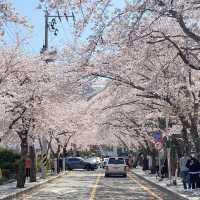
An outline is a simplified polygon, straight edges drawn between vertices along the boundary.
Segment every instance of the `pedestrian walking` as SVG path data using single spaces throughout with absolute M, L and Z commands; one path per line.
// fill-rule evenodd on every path
M 181 176 L 184 189 L 185 190 L 189 189 L 191 187 L 190 182 L 189 172 L 189 168 L 186 165 L 188 161 L 190 158 L 185 152 L 184 154 L 180 159 L 179 165 L 180 167 L 180 174 Z
M 189 169 L 190 181 L 192 188 L 192 189 L 196 189 L 197 188 L 198 180 L 199 176 L 198 175 L 200 171 L 200 162 L 195 158 L 195 154 L 192 154 L 189 160 L 187 161 L 186 166 Z
M 26 178 L 28 179 L 30 177 L 31 173 L 32 159 L 31 161 L 30 157 L 27 157 L 25 160 L 25 168 Z

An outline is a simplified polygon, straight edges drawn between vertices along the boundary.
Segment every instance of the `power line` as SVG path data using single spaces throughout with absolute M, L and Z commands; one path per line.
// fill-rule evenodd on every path
M 56 36 L 58 35 L 58 31 L 59 31 L 57 27 L 56 26 L 57 22 L 56 19 L 60 19 L 59 20 L 62 24 L 62 18 L 64 18 L 68 21 L 69 18 L 73 18 L 73 19 L 75 23 L 75 17 L 73 11 L 71 15 L 67 15 L 65 12 L 64 15 L 60 15 L 58 11 L 57 14 L 58 15 L 49 15 L 49 13 L 47 9 L 45 12 L 45 42 L 42 48 L 41 53 L 42 53 L 48 49 L 49 43 L 49 31 L 54 32 L 52 33 Z M 49 22 L 49 19 L 51 19 L 51 22 Z

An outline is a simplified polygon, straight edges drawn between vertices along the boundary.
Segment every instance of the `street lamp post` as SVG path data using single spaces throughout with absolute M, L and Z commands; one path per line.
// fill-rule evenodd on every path
M 63 165 L 63 171 L 65 171 L 65 166 L 66 168 L 65 161 L 65 155 L 63 153 L 63 159 L 62 157 L 63 161 L 62 159 L 63 163 L 62 162 Z
M 166 119 L 166 124 L 167 139 L 167 157 L 168 167 L 168 171 L 169 185 L 173 184 L 172 183 L 171 178 L 171 139 L 169 133 L 170 132 L 167 132 L 168 131 L 169 117 L 167 114 Z

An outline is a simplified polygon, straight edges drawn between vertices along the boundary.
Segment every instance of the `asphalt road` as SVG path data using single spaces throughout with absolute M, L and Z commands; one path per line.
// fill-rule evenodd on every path
M 104 178 L 104 170 L 98 170 L 94 172 L 80 171 L 75 171 L 69 172 L 69 174 L 61 178 L 55 180 L 54 182 L 46 184 L 45 186 L 32 193 L 24 195 L 19 200 L 155 200 L 179 200 L 178 198 L 166 193 L 153 185 L 152 185 L 147 182 L 136 177 L 132 174 L 128 174 L 128 178 L 113 177 L 111 178 Z

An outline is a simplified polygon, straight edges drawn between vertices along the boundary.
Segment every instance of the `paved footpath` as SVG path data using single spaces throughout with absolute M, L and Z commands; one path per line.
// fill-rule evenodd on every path
M 168 179 L 164 179 L 161 181 L 158 180 L 154 174 L 153 175 L 148 173 L 149 172 L 145 173 L 141 168 L 137 168 L 132 170 L 133 173 L 145 179 L 154 184 L 155 184 L 162 189 L 167 190 L 172 193 L 176 194 L 176 195 L 184 198 L 190 200 L 200 200 L 200 189 L 192 190 L 194 191 L 188 190 L 190 191 L 185 191 L 184 192 L 182 183 L 181 178 L 177 178 L 177 185 L 168 186 L 169 182 Z
M 0 186 L 0 200 L 2 200 L 13 199 L 15 195 L 17 200 L 20 193 L 27 193 L 25 192 L 31 191 L 39 187 L 40 187 L 48 182 L 53 181 L 64 174 L 60 173 L 59 175 L 53 176 L 49 176 L 45 179 L 37 178 L 37 182 L 31 182 L 31 183 L 27 181 L 24 188 L 16 188 L 16 182 L 14 182 L 3 185 Z
M 77 200 L 180 200 L 183 198 L 179 198 L 170 193 L 166 192 L 144 180 L 139 178 L 134 175 L 130 173 L 128 178 L 113 177 L 111 178 L 105 178 L 103 170 L 98 170 L 94 172 L 80 171 L 73 171 L 66 175 L 50 183 L 46 184 L 41 188 L 31 193 L 22 195 L 21 197 L 15 200 Z

